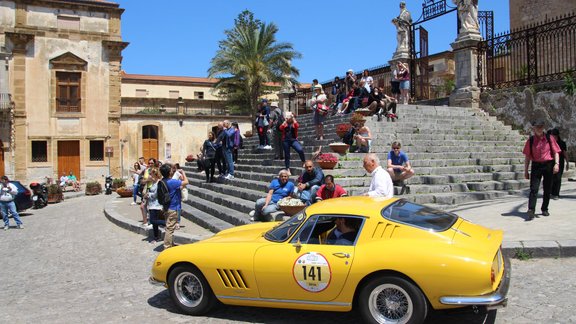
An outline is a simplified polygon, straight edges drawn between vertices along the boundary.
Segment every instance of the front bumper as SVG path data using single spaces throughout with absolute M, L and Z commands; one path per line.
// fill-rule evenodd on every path
M 507 295 L 510 283 L 511 275 L 511 265 L 508 258 L 504 256 L 504 271 L 501 282 L 497 290 L 489 294 L 477 296 L 446 296 L 440 298 L 440 303 L 448 305 L 459 305 L 464 306 L 468 305 L 485 306 L 491 309 L 502 307 L 505 307 L 507 302 Z
M 157 280 L 151 276 L 150 276 L 148 280 L 150 284 L 157 286 L 161 286 L 165 287 L 166 285 L 165 283 Z

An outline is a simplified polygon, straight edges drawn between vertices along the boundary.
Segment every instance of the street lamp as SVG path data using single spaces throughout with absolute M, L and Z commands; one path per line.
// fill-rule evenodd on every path
M 124 175 L 123 158 L 123 151 L 125 143 L 129 141 L 126 139 L 121 139 L 120 142 L 121 153 L 120 157 L 121 163 L 121 178 L 124 179 Z

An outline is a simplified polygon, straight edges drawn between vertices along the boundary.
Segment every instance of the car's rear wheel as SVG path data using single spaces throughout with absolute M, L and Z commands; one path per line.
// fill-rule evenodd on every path
M 187 314 L 192 315 L 201 315 L 206 313 L 215 305 L 216 299 L 208 283 L 200 271 L 195 267 L 191 265 L 180 265 L 171 271 L 168 278 L 169 291 L 172 298 L 177 307 Z
M 359 310 L 366 321 L 370 323 L 423 323 L 427 313 L 427 304 L 426 299 L 420 289 L 410 282 L 402 278 L 389 276 L 383 276 L 372 279 L 361 289 L 358 302 Z

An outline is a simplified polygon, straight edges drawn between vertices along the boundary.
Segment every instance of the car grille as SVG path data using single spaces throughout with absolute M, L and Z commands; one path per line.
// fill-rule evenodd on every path
M 222 269 L 217 269 L 217 272 L 221 280 L 223 285 L 228 288 L 248 289 L 249 288 L 244 279 L 242 274 L 240 270 Z

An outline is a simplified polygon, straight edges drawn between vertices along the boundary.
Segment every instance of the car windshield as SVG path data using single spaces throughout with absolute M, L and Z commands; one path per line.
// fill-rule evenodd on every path
M 270 241 L 277 242 L 283 242 L 293 234 L 306 218 L 304 210 L 301 211 L 279 225 L 270 230 L 265 234 L 265 238 Z
M 451 228 L 458 218 L 455 214 L 410 202 L 403 199 L 400 199 L 382 210 L 381 215 L 385 218 L 397 222 L 402 223 L 421 228 L 440 232 Z

